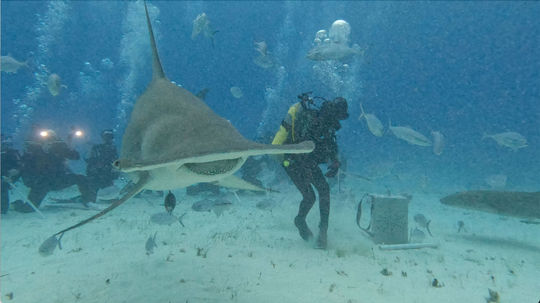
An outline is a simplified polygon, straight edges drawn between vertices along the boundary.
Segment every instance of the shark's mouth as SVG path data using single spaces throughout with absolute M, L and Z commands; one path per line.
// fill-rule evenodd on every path
M 205 175 L 210 176 L 224 174 L 236 168 L 238 164 L 243 158 L 236 158 L 234 159 L 229 159 L 212 161 L 208 162 L 198 163 L 187 163 L 183 165 L 194 173 L 201 175 Z

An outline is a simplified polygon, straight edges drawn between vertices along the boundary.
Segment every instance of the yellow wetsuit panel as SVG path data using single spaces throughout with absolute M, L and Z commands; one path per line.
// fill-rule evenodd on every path
M 280 126 L 280 128 L 278 132 L 276 133 L 274 138 L 272 142 L 272 145 L 279 145 L 283 144 L 286 140 L 288 136 L 288 133 L 284 126 Z
M 287 115 L 283 122 L 289 125 L 291 125 L 291 132 L 292 140 L 293 144 L 295 142 L 294 133 L 295 121 L 297 112 L 300 105 L 300 103 L 296 103 L 289 108 Z M 272 142 L 273 145 L 281 145 L 287 140 L 289 132 L 287 130 L 283 125 L 281 125 L 279 130 L 276 134 Z

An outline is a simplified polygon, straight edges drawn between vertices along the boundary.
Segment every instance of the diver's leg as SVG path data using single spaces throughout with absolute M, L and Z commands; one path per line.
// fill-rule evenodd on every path
M 313 172 L 313 183 L 319 195 L 320 220 L 319 229 L 319 235 L 317 241 L 317 247 L 325 249 L 327 246 L 327 234 L 329 217 L 330 205 L 330 189 L 328 184 L 320 168 L 318 166 Z
M 84 204 L 91 202 L 95 202 L 97 194 L 97 189 L 94 193 L 90 188 L 85 176 L 77 174 L 71 173 L 66 173 L 65 175 L 58 176 L 54 179 L 54 183 L 53 190 L 57 191 L 58 190 L 62 190 L 76 184 L 81 194 L 81 199 Z
M 97 197 L 97 193 L 99 186 L 94 189 L 92 189 L 86 177 L 87 176 L 76 174 L 72 174 L 73 179 L 79 190 L 80 191 L 83 204 L 85 204 L 89 202 L 96 202 Z
M 38 186 L 40 185 L 30 188 L 28 195 L 28 200 L 32 203 L 38 208 L 50 189 L 49 188 L 48 186 Z M 30 210 L 33 211 L 33 210 L 34 209 Z
M 307 241 L 311 239 L 313 235 L 311 231 L 307 225 L 306 220 L 307 215 L 314 204 L 315 200 L 315 194 L 312 188 L 305 170 L 298 167 L 293 166 L 286 169 L 287 172 L 293 182 L 297 188 L 302 194 L 303 198 L 300 204 L 298 214 L 294 220 L 295 225 L 299 231 L 300 235 L 303 239 Z

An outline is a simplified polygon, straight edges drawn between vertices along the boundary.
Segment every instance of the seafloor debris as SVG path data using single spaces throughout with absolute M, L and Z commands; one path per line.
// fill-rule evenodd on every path
M 12 300 L 14 296 L 13 293 L 14 292 L 10 292 L 5 295 L 8 300 Z
M 431 284 L 433 287 L 440 288 L 444 286 L 444 284 L 440 282 L 439 281 L 438 279 L 434 278 Z
M 485 298 L 487 303 L 500 303 L 500 297 L 498 293 L 498 292 L 488 288 L 489 293 L 489 297 L 487 297 Z

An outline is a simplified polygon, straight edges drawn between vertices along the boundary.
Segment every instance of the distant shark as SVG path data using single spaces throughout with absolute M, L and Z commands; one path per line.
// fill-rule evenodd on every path
M 466 191 L 452 194 L 441 199 L 441 203 L 446 205 L 492 213 L 505 216 L 509 216 L 528 219 L 540 219 L 540 192 L 516 192 L 502 191 L 480 190 L 474 191 Z
M 65 232 L 81 226 L 103 215 L 117 207 L 144 189 L 157 190 L 167 190 L 184 187 L 201 182 L 213 182 L 221 186 L 260 191 L 265 190 L 232 175 L 244 164 L 248 157 L 266 154 L 308 153 L 314 150 L 314 144 L 310 141 L 287 145 L 269 145 L 256 143 L 246 139 L 234 128 L 230 122 L 214 113 L 203 101 L 188 91 L 172 83 L 165 75 L 159 57 L 148 11 L 145 2 L 146 18 L 152 50 L 153 64 L 153 78 L 146 90 L 136 102 L 130 120 L 123 137 L 121 156 L 114 164 L 119 170 L 128 174 L 136 184 L 121 198 L 99 213 L 53 235 L 61 237 Z

